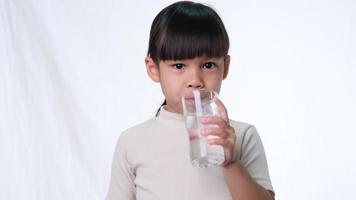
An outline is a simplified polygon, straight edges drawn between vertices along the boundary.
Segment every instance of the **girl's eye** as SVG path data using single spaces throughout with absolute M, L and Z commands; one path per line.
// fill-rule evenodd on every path
M 174 68 L 179 70 L 183 68 L 184 68 L 184 64 L 178 63 L 177 64 L 173 64 L 173 66 Z
M 202 66 L 207 69 L 211 69 L 217 66 L 213 63 L 210 62 L 206 63 Z

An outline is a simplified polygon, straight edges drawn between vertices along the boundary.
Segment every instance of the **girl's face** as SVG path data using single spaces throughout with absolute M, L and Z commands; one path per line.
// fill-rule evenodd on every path
M 229 62 L 230 60 L 229 56 L 217 58 L 210 58 L 204 56 L 198 57 L 192 59 L 159 61 L 158 67 L 149 56 L 146 59 L 146 66 L 148 74 L 153 81 L 160 83 L 162 90 L 167 102 L 166 110 L 171 112 L 182 113 L 181 99 L 182 95 L 194 89 L 201 88 L 208 90 L 213 90 L 219 92 L 220 90 L 222 80 L 225 79 L 228 73 Z

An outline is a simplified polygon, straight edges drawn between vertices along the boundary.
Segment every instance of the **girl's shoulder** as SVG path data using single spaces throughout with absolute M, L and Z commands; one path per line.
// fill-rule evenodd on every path
M 150 132 L 154 126 L 155 121 L 154 118 L 151 118 L 147 120 L 132 126 L 128 128 L 121 132 L 120 137 L 121 138 L 140 137 L 144 135 L 141 135 Z
M 253 138 L 257 139 L 259 138 L 259 134 L 257 131 L 256 127 L 252 124 L 244 122 L 232 120 L 230 119 L 229 121 L 231 126 L 234 128 L 236 136 L 240 138 Z
M 143 141 L 147 140 L 149 137 L 148 133 L 151 132 L 150 127 L 153 125 L 151 124 L 155 121 L 152 119 L 150 119 L 130 127 L 121 132 L 117 140 L 117 144 L 116 145 L 122 149 L 126 149 L 124 150 L 127 151 L 133 148 L 141 146 Z
M 236 140 L 234 152 L 236 152 L 236 156 L 241 160 L 241 159 L 246 163 L 251 159 L 258 157 L 259 155 L 263 155 L 262 158 L 264 155 L 264 150 L 261 138 L 255 126 L 251 124 L 243 122 L 236 121 L 230 120 L 230 125 L 234 128 L 236 136 Z
M 254 128 L 254 125 L 253 125 L 249 123 L 238 121 L 233 120 L 229 119 L 229 122 L 232 127 L 236 130 L 236 129 L 242 132 L 246 132 L 248 129 L 253 128 Z

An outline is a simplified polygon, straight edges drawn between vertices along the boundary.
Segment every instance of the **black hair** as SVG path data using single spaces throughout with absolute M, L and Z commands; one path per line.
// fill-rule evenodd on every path
M 196 57 L 204 56 L 211 57 L 222 57 L 228 55 L 229 45 L 229 38 L 223 23 L 218 14 L 210 7 L 202 4 L 189 1 L 180 1 L 170 5 L 162 10 L 155 18 L 151 26 L 148 51 L 147 56 L 151 57 L 158 67 L 159 61 L 172 60 L 192 59 Z M 161 106 L 166 105 L 166 99 Z M 160 107 L 156 114 L 157 117 Z

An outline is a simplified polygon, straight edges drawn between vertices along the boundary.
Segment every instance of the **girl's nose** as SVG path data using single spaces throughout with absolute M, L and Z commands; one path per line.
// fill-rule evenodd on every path
M 200 89 L 198 88 L 203 88 L 203 84 L 197 83 L 192 83 L 188 85 L 189 88 Z
M 199 89 L 197 88 L 202 88 L 204 87 L 204 83 L 201 77 L 200 76 L 199 72 L 195 72 L 197 71 L 193 72 L 192 74 L 189 78 L 189 80 L 187 86 L 188 88 Z

